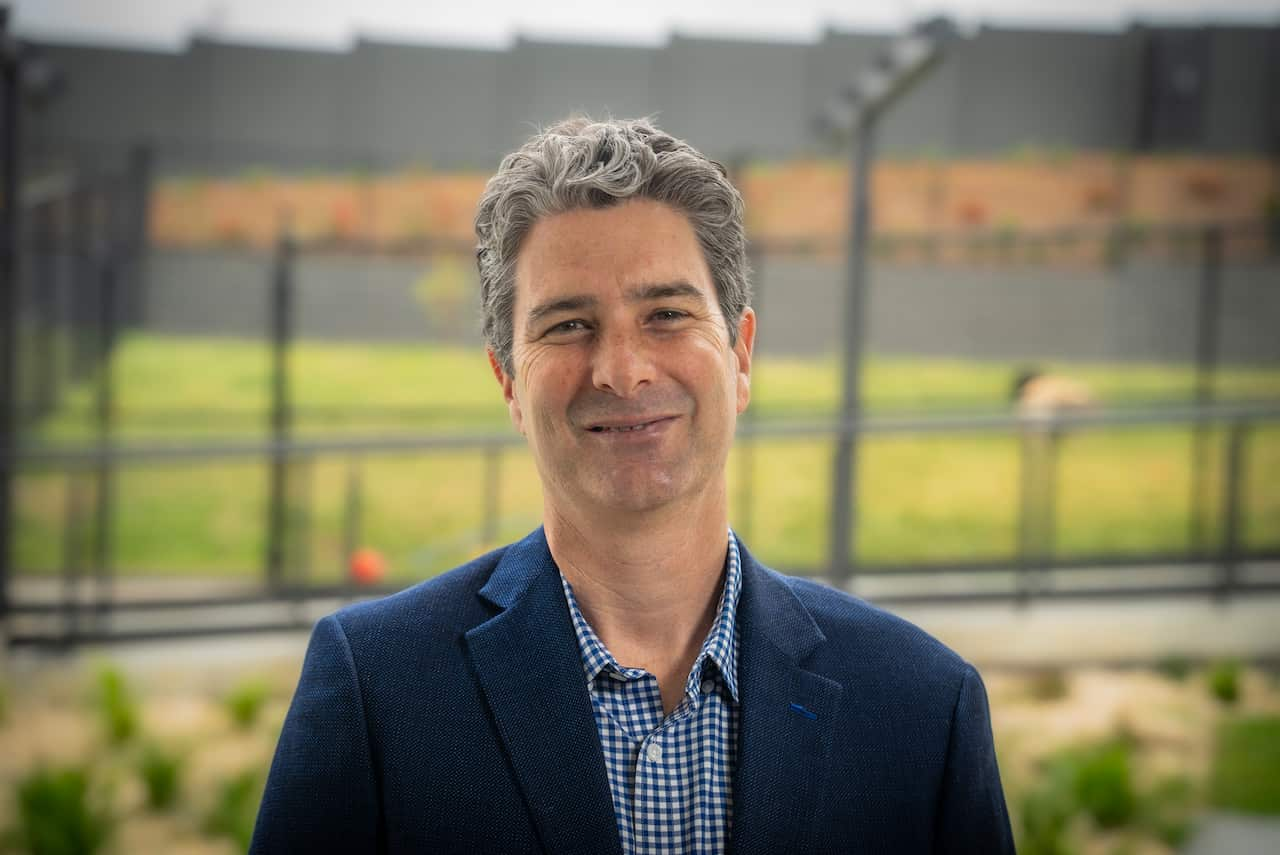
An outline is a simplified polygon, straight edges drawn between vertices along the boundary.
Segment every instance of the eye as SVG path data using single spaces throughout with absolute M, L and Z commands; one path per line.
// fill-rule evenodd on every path
M 587 329 L 586 323 L 579 319 L 572 319 L 559 322 L 550 327 L 544 334 L 547 335 L 560 335 L 578 332 Z
M 662 309 L 652 313 L 651 318 L 659 322 L 673 322 L 687 317 L 687 313 L 679 310 L 671 309 Z

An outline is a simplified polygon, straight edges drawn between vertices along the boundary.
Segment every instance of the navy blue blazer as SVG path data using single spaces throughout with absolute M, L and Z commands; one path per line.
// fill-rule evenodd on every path
M 541 528 L 523 540 L 385 599 L 349 606 L 317 623 L 269 774 L 250 852 L 525 853 L 621 853 L 613 805 L 578 648 L 555 564 Z M 852 597 L 811 581 L 782 576 L 757 563 L 744 548 L 739 609 L 741 722 L 738 766 L 734 780 L 731 852 L 744 853 L 1013 853 L 1013 844 L 993 746 L 985 691 L 976 670 L 924 631 Z

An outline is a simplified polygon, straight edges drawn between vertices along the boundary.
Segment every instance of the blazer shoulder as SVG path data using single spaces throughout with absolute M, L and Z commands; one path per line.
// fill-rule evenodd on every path
M 437 576 L 390 595 L 349 605 L 338 610 L 332 616 L 349 638 L 392 633 L 409 629 L 418 633 L 431 628 L 452 632 L 470 627 L 483 613 L 483 605 L 478 594 L 510 545 L 492 551 Z
M 973 666 L 935 637 L 907 620 L 850 594 L 814 580 L 788 576 L 780 576 L 808 611 L 825 636 L 829 646 L 837 656 L 850 656 L 873 666 L 924 669 L 951 682 L 974 671 Z

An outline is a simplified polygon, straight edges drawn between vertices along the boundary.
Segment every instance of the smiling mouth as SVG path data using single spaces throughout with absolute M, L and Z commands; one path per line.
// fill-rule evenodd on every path
M 668 420 L 671 417 L 663 417 L 656 419 L 630 425 L 611 426 L 597 425 L 589 427 L 588 430 L 595 433 L 621 433 L 639 431 L 651 426 Z

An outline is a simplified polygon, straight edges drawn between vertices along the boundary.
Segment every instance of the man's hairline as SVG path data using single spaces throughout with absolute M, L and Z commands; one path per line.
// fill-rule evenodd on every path
M 722 287 L 709 259 L 693 218 L 687 210 L 668 201 L 649 194 L 642 190 L 626 197 L 611 197 L 612 201 L 602 204 L 577 204 L 558 210 L 544 212 L 529 223 L 521 235 L 510 266 L 511 294 L 509 319 L 510 323 L 510 339 L 506 356 L 506 364 L 501 366 L 505 374 L 511 377 L 515 377 L 516 315 L 516 304 L 518 296 L 518 270 L 528 239 L 538 225 L 547 220 L 558 216 L 585 211 L 601 211 L 635 202 L 652 202 L 663 206 L 680 215 L 688 225 L 698 245 L 699 254 L 707 270 L 715 297 L 713 304 L 720 312 L 724 321 L 730 347 L 735 346 L 739 335 L 738 327 L 750 303 L 746 301 L 732 321 L 724 315 Z M 491 342 L 486 342 L 486 350 L 496 355 L 496 351 Z

